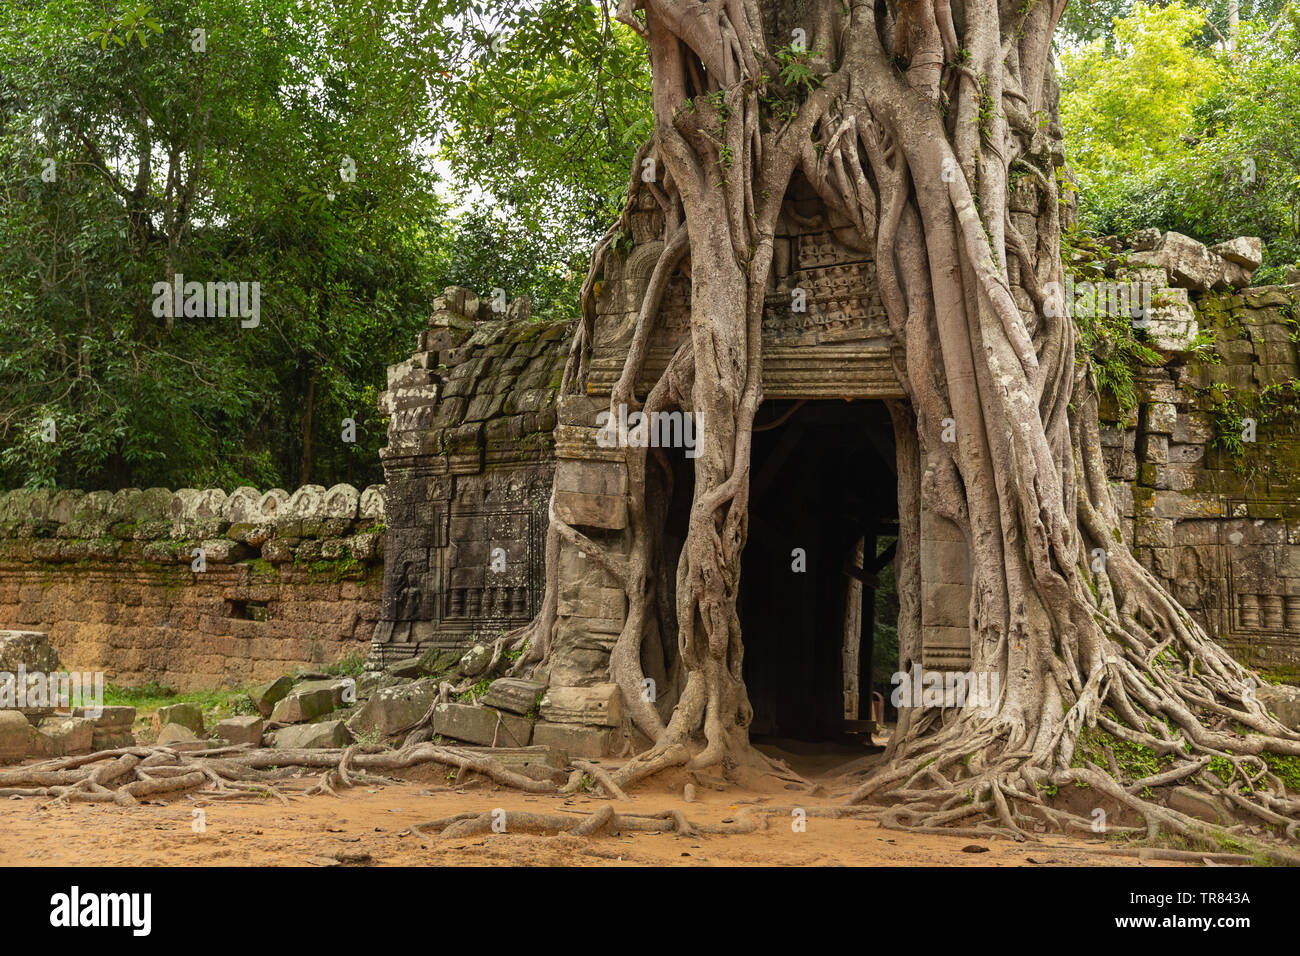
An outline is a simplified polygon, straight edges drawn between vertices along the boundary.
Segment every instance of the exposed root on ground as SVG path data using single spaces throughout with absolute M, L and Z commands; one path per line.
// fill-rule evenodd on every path
M 463 813 L 419 824 L 410 829 L 418 836 L 429 839 L 425 829 L 440 831 L 431 839 L 442 840 L 471 836 L 483 833 L 539 832 L 557 835 L 587 836 L 624 831 L 671 833 L 683 836 L 747 834 L 767 829 L 771 817 L 816 817 L 829 819 L 866 818 L 869 812 L 862 808 L 838 806 L 810 807 L 748 805 L 741 808 L 733 818 L 718 824 L 690 822 L 681 811 L 674 809 L 652 814 L 619 813 L 609 804 L 576 820 L 573 815 L 496 810 Z
M 93 802 L 133 806 L 140 798 L 195 793 L 219 799 L 275 797 L 287 803 L 286 799 L 272 784 L 304 770 L 321 769 L 321 778 L 306 794 L 325 793 L 337 796 L 334 786 L 389 784 L 397 782 L 367 771 L 397 771 L 432 762 L 456 769 L 459 774 L 477 773 L 501 785 L 531 793 L 555 793 L 556 785 L 514 772 L 489 754 L 423 743 L 393 751 L 381 746 L 355 744 L 345 749 L 294 750 L 255 749 L 248 745 L 200 751 L 179 751 L 173 748 L 140 746 L 101 751 L 93 754 L 50 760 L 24 767 L 0 771 L 0 797 L 49 797 L 56 803 Z

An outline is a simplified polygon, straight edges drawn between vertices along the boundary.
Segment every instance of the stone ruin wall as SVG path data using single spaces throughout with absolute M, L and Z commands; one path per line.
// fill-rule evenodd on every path
M 596 422 L 622 366 L 659 244 L 655 209 L 648 203 L 632 221 L 632 250 L 607 262 L 597 308 L 586 393 L 560 396 L 557 392 L 571 330 L 560 323 L 526 322 L 526 305 L 517 301 L 504 316 L 464 289 L 447 289 L 413 358 L 391 369 L 382 408 L 390 415 L 389 446 L 382 452 L 389 495 L 388 557 L 382 611 L 370 662 L 381 667 L 438 647 L 461 647 L 498 636 L 530 620 L 544 591 L 546 503 L 553 484 L 555 514 L 618 558 L 627 552 L 627 478 L 621 449 L 599 447 Z M 1291 413 L 1260 424 L 1259 441 L 1237 458 L 1220 448 L 1221 382 L 1248 396 L 1270 386 L 1294 388 L 1297 287 L 1242 288 L 1252 269 L 1235 240 L 1216 252 L 1173 233 L 1146 238 L 1115 281 L 1145 280 L 1155 288 L 1147 336 L 1165 364 L 1138 372 L 1135 409 L 1103 408 L 1103 445 L 1128 544 L 1210 629 L 1243 658 L 1285 677 L 1300 672 L 1300 456 Z M 765 319 L 764 393 L 767 397 L 883 399 L 904 397 L 892 370 L 892 347 L 868 254 L 843 241 L 835 220 L 811 221 L 815 200 L 795 198 L 810 205 L 781 233 Z M 564 539 L 557 555 L 558 609 L 546 680 L 549 695 L 584 701 L 581 715 L 558 723 L 544 712 L 532 738 L 594 755 L 620 750 L 616 687 L 608 682 L 608 658 L 626 619 L 626 598 L 609 571 Z M 927 511 L 922 516 L 922 634 L 925 666 L 962 670 L 969 658 L 969 556 L 959 531 Z M 686 284 L 676 279 L 664 295 L 664 321 L 651 340 L 640 388 L 644 392 L 688 329 Z M 1194 352 L 1202 327 L 1216 331 L 1215 355 Z M 805 290 L 809 310 L 796 316 L 787 309 L 794 288 Z M 493 572 L 491 556 L 500 547 L 506 564 Z M 671 685 L 666 675 L 646 671 L 659 687 Z M 1033 218 L 1031 202 L 1014 213 Z
M 411 359 L 390 368 L 380 407 L 389 417 L 388 446 L 381 451 L 387 486 L 386 568 L 379 625 L 375 631 L 370 663 L 379 669 L 434 648 L 461 648 L 496 637 L 531 620 L 539 608 L 544 588 L 547 511 L 554 471 L 555 398 L 564 366 L 570 330 L 566 322 L 527 321 L 528 300 L 516 299 L 504 313 L 465 289 L 449 288 L 439 299 Z
M 629 258 L 601 297 L 590 395 L 557 397 L 571 327 L 561 322 L 527 321 L 527 304 L 517 300 L 503 316 L 464 289 L 446 290 L 412 358 L 392 368 L 381 404 L 390 418 L 385 487 L 255 491 L 0 492 L 0 628 L 46 630 L 67 667 L 105 670 L 107 681 L 127 687 L 155 680 L 183 689 L 263 681 L 303 663 L 328 661 L 369 649 L 371 667 L 383 668 L 433 648 L 464 648 L 528 622 L 544 591 L 546 508 L 553 482 L 559 515 L 616 550 L 626 528 L 626 483 L 619 452 L 595 444 L 595 414 L 604 407 L 603 365 L 613 367 L 645 277 Z M 1194 289 L 1161 327 L 1168 365 L 1138 374 L 1136 407 L 1124 412 L 1103 402 L 1103 448 L 1123 517 L 1123 539 L 1205 625 L 1245 660 L 1293 679 L 1300 670 L 1300 445 L 1293 413 L 1264 418 L 1255 441 L 1235 456 L 1222 447 L 1222 397 L 1295 388 L 1297 287 L 1224 290 Z M 834 237 L 789 237 L 790 259 L 775 279 L 773 302 L 795 281 L 810 289 L 811 316 L 772 330 L 786 359 L 767 368 L 777 392 L 892 397 L 898 386 L 886 381 L 888 348 L 867 298 L 858 341 L 831 324 L 844 262 L 816 263 Z M 559 556 L 559 619 L 549 680 L 552 687 L 603 687 L 609 652 L 625 618 L 625 598 L 605 570 L 566 546 Z M 927 661 L 958 666 L 961 650 L 945 636 L 960 631 L 962 547 L 943 527 L 929 527 L 924 544 Z M 1179 349 L 1201 327 L 1215 329 L 1217 362 Z M 821 364 L 798 356 L 798 344 L 843 350 L 855 361 Z M 614 728 L 593 726 L 584 747 L 599 751 Z M 207 572 L 191 571 L 192 549 L 206 550 Z
M 1207 291 L 1193 296 L 1197 325 L 1215 331 L 1214 357 L 1207 361 L 1188 355 L 1164 368 L 1143 370 L 1137 381 L 1137 406 L 1123 413 L 1112 403 L 1104 403 L 1102 439 L 1108 472 L 1123 516 L 1123 537 L 1142 563 L 1167 585 L 1185 607 L 1242 660 L 1294 682 L 1300 677 L 1300 418 L 1296 413 L 1298 377 L 1297 344 L 1300 286 L 1273 286 L 1222 292 Z M 1237 399 L 1248 413 L 1259 395 L 1269 396 L 1257 416 L 1257 439 L 1230 450 L 1228 443 L 1241 422 L 1224 412 L 1223 398 Z
M 137 687 L 155 680 L 180 691 L 249 684 L 274 678 L 303 664 L 328 662 L 365 653 L 379 615 L 383 556 L 384 488 L 306 485 L 291 494 L 281 489 L 194 490 L 130 489 L 116 492 L 25 490 L 0 493 L 0 629 L 45 631 L 66 669 L 104 672 L 106 683 Z M 203 548 L 206 571 L 192 571 L 194 549 Z

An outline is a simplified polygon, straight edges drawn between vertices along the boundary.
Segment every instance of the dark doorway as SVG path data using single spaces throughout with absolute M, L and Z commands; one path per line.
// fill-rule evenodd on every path
M 888 409 L 879 401 L 765 401 L 756 419 L 752 459 L 749 536 L 743 557 L 739 610 L 745 645 L 744 676 L 754 713 L 751 735 L 828 742 L 868 728 L 872 685 L 872 639 L 879 570 L 893 558 L 885 539 L 897 536 L 897 499 L 892 425 Z M 855 581 L 861 581 L 859 617 L 847 613 Z M 860 619 L 860 633 L 846 635 L 846 618 Z M 846 668 L 858 670 L 846 681 Z

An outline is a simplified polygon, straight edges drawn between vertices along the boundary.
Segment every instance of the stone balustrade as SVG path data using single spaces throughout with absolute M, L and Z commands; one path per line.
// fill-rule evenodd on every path
M 108 682 L 128 687 L 158 681 L 179 689 L 246 685 L 309 664 L 364 654 L 379 615 L 386 508 L 385 486 L 305 485 L 291 492 L 281 489 L 125 489 L 118 492 L 34 489 L 0 492 L 0 628 L 45 631 L 67 667 L 103 671 Z

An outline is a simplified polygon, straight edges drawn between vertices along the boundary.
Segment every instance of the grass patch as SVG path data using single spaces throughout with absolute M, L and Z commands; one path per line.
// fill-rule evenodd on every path
M 350 654 L 333 663 L 321 666 L 319 670 L 332 676 L 358 676 L 364 673 L 367 656 L 364 652 L 357 651 Z
M 104 701 L 105 706 L 131 706 L 137 709 L 137 720 L 143 717 L 149 717 L 161 707 L 179 703 L 197 703 L 203 711 L 206 724 L 235 715 L 257 713 L 245 689 L 225 689 L 193 691 L 182 693 L 153 681 L 145 685 L 134 687 L 122 687 L 110 684 L 105 686 Z

